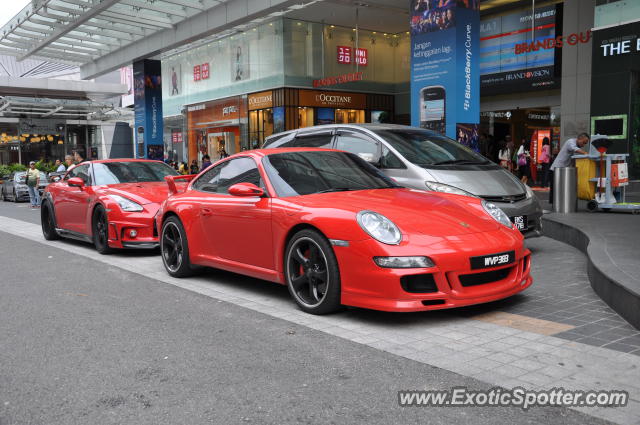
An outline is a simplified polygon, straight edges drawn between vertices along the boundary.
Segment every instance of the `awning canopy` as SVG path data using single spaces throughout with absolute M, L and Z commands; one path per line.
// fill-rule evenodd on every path
M 0 116 L 10 118 L 55 118 L 85 120 L 102 120 L 112 118 L 119 113 L 118 108 L 114 108 L 113 104 L 95 102 L 90 100 L 52 99 L 33 98 L 12 96 L 0 97 Z
M 162 30 L 173 28 L 180 22 L 214 6 L 225 3 L 227 0 L 34 0 L 0 30 L 0 53 L 16 56 L 20 59 L 31 57 L 78 65 L 85 64 Z

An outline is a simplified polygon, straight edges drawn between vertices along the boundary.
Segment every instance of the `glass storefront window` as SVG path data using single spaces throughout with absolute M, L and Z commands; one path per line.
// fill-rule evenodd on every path
M 335 123 L 341 124 L 354 123 L 365 123 L 365 110 L 343 109 L 336 109 L 335 116 Z
M 308 107 L 298 107 L 298 114 L 299 128 L 314 126 L 314 108 Z
M 249 137 L 253 145 L 256 141 L 260 147 L 263 145 L 265 138 L 273 134 L 274 132 L 274 124 L 273 109 L 268 107 L 268 109 L 249 111 Z

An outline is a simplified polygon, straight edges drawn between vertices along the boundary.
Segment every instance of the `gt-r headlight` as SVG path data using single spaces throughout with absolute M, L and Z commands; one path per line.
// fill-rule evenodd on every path
M 116 202 L 117 202 L 120 207 L 123 211 L 134 212 L 138 212 L 143 211 L 143 207 L 139 204 L 135 202 L 121 196 L 112 194 L 107 196 Z
M 402 235 L 398 227 L 390 220 L 384 216 L 373 211 L 364 210 L 357 213 L 357 222 L 363 230 L 373 238 L 380 242 L 391 245 L 396 245 L 400 243 L 402 239 Z
M 428 190 L 439 192 L 454 194 L 468 196 L 475 197 L 475 195 L 454 186 L 449 185 L 437 182 L 429 181 L 425 181 L 425 184 Z
M 508 216 L 498 207 L 495 204 L 487 202 L 483 200 L 482 205 L 485 211 L 494 219 L 501 224 L 509 228 L 514 228 Z

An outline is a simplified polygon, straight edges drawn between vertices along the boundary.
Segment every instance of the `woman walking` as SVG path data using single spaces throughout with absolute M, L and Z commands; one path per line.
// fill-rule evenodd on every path
M 523 139 L 521 144 L 517 152 L 517 156 L 518 176 L 522 182 L 526 185 L 528 181 L 531 177 L 530 162 L 530 141 Z
M 545 188 L 548 186 L 550 162 L 551 155 L 550 152 L 550 142 L 548 137 L 544 137 L 543 139 L 541 152 L 540 156 L 540 160 L 542 167 L 542 187 Z

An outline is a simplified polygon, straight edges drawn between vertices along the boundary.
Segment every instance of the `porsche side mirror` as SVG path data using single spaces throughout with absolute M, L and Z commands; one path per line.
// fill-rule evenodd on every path
M 83 188 L 84 186 L 84 182 L 81 178 L 77 177 L 73 177 L 68 180 L 68 184 L 70 187 L 74 187 Z
M 260 197 L 264 195 L 264 190 L 251 183 L 238 183 L 231 186 L 228 190 L 229 194 L 234 196 L 253 197 Z

